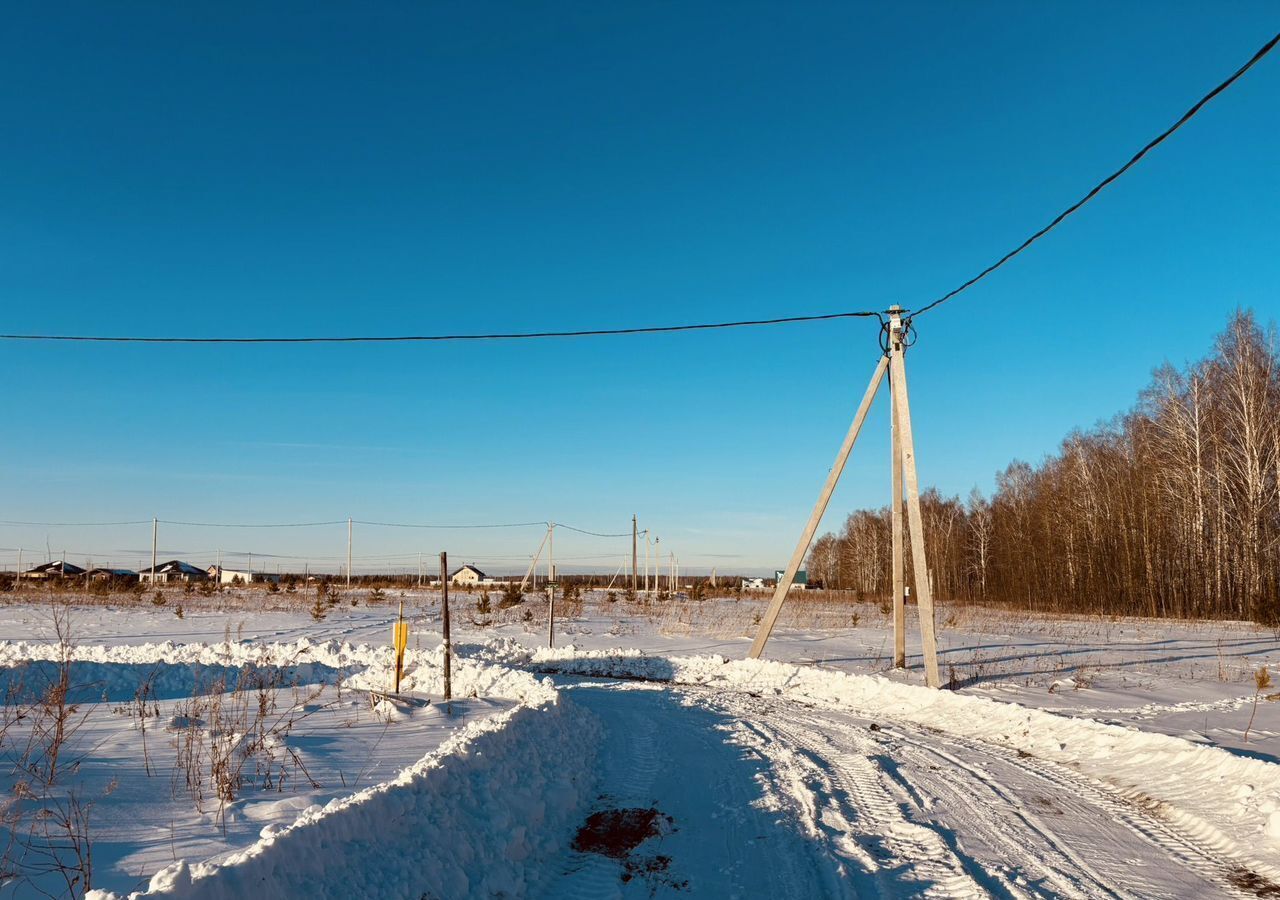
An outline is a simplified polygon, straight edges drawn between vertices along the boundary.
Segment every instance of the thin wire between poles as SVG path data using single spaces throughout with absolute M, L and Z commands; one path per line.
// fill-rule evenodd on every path
M 414 529 L 465 530 L 474 529 L 495 529 L 535 527 L 547 527 L 550 523 L 545 520 L 515 523 L 445 524 L 422 523 L 401 523 L 351 519 L 351 524 L 379 527 Z M 155 519 L 158 524 L 178 526 L 217 528 L 267 529 L 341 526 L 348 523 L 348 519 L 291 523 L 218 523 Z M 0 521 L 0 526 L 31 527 L 114 527 L 150 525 L 153 519 L 110 522 L 62 522 Z M 587 535 L 607 538 L 631 536 L 631 532 L 619 533 L 601 533 L 556 522 L 556 527 Z
M 320 527 L 343 525 L 347 524 L 347 520 L 339 520 L 319 522 L 285 523 L 216 523 L 163 520 L 155 520 L 160 524 L 180 526 L 217 528 L 244 528 L 248 529 L 263 528 L 287 528 Z
M 1014 249 L 961 285 L 912 313 L 910 318 L 926 313 L 953 298 L 985 278 L 1026 249 L 1091 200 L 1105 188 L 1124 174 L 1196 115 L 1204 106 L 1229 87 L 1271 51 L 1280 41 L 1280 32 L 1256 52 L 1251 59 L 1192 106 L 1172 125 L 1149 142 L 1122 166 L 1094 187 L 1078 201 L 1059 214 L 1047 225 L 1033 234 Z
M 171 344 L 261 344 L 450 342 L 496 340 L 517 340 L 635 335 L 765 326 L 864 317 L 879 317 L 880 313 L 872 311 L 843 312 L 709 323 L 605 329 L 527 332 L 424 335 L 281 337 L 162 337 L 82 335 L 0 334 L 0 340 L 15 341 L 42 341 Z
M 151 519 L 145 520 L 110 522 L 41 522 L 19 521 L 0 521 L 0 526 L 9 526 L 24 527 L 28 526 L 39 527 L 114 527 L 144 525 L 151 524 Z
M 560 528 L 586 535 L 604 538 L 611 538 L 632 537 L 632 532 L 618 533 L 601 533 L 583 529 L 557 522 L 555 528 Z
M 515 523 L 477 524 L 458 525 L 452 524 L 431 524 L 399 523 L 352 520 L 352 524 L 380 527 L 419 529 L 497 529 L 531 527 L 535 526 L 546 527 L 548 523 L 544 521 Z

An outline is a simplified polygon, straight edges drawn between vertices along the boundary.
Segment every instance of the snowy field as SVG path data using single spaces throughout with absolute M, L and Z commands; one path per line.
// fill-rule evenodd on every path
M 40 598 L 0 605 L 0 687 L 7 701 L 0 733 L 7 876 L 0 897 L 81 894 L 86 879 L 105 896 L 489 897 L 734 896 L 1143 897 L 1280 896 L 1280 686 L 1255 684 L 1260 666 L 1280 675 L 1280 635 L 1245 623 L 1117 620 L 944 607 L 938 613 L 945 692 L 924 689 L 917 656 L 906 671 L 891 670 L 892 632 L 879 605 L 802 599 L 786 608 L 763 663 L 743 662 L 763 598 L 634 605 L 598 592 L 566 607 L 548 651 L 545 604 L 537 594 L 511 609 L 478 611 L 479 594 L 454 594 L 454 703 L 442 705 L 438 594 L 408 592 L 371 605 L 365 590 L 338 597 L 319 622 L 296 599 L 256 592 L 205 598 L 174 591 L 165 603 L 77 599 L 58 624 L 55 606 Z M 412 626 L 404 691 L 433 701 L 422 707 L 369 702 L 391 679 L 390 626 L 401 598 Z

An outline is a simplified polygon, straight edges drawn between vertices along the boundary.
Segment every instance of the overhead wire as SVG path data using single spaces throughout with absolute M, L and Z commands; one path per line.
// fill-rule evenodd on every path
M 527 332 L 438 334 L 434 335 L 233 337 L 65 335 L 43 334 L 0 334 L 0 340 L 18 341 L 177 344 L 266 344 L 451 342 L 497 340 L 515 340 L 615 336 L 667 333 L 764 326 L 865 317 L 880 317 L 880 313 L 873 311 L 847 311 L 833 313 L 663 326 L 646 326 L 623 328 Z
M 1228 88 L 1255 65 L 1280 43 L 1280 32 L 1266 43 L 1243 65 L 1194 104 L 1175 122 L 1145 145 L 1119 168 L 1089 190 L 1083 197 L 1061 212 L 1049 223 L 1002 257 L 962 284 L 919 309 L 911 311 L 909 319 L 931 311 L 973 286 L 1000 268 L 1053 229 L 1059 224 L 1086 204 L 1145 157 L 1148 153 L 1176 132 L 1212 100 Z

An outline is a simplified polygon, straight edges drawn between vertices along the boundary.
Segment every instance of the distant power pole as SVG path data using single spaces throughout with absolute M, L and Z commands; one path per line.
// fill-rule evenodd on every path
M 347 561 L 346 583 L 349 588 L 351 584 L 352 550 L 352 518 L 349 516 L 348 523 Z
M 637 548 L 638 534 L 637 516 L 633 513 L 632 556 L 632 560 L 631 564 L 632 572 L 632 593 L 635 593 L 637 586 L 638 552 Z
M 156 582 L 157 554 L 158 518 L 153 517 L 152 560 L 151 575 L 150 579 L 153 585 Z

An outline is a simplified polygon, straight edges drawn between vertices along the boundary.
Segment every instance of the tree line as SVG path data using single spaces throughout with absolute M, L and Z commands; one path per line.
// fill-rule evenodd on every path
M 935 595 L 951 600 L 1002 603 L 1061 611 L 1150 616 L 1236 618 L 1280 625 L 1280 367 L 1274 325 L 1262 329 L 1251 312 L 1237 311 L 1205 360 L 1183 367 L 1161 366 L 1133 409 L 1090 430 L 1072 432 L 1057 452 L 1036 465 L 1016 460 L 997 476 L 995 494 L 987 499 L 976 489 L 964 500 L 927 489 L 921 496 L 927 554 Z M 821 537 L 811 549 L 807 570 L 828 586 L 879 596 L 891 594 L 889 506 L 850 513 L 839 532 Z

